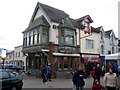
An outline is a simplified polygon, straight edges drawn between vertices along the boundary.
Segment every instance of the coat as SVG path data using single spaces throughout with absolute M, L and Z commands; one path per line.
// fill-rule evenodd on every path
M 98 84 L 93 84 L 92 89 L 93 90 L 100 90 L 105 88 L 100 84 L 96 85 Z
M 96 68 L 95 71 L 95 77 L 100 77 L 102 74 L 102 69 L 100 68 Z
M 87 74 L 86 76 L 85 71 L 84 73 L 82 69 L 81 71 L 77 71 L 73 76 L 73 79 L 72 80 L 74 85 L 78 87 L 83 87 L 85 84 L 84 80 L 83 79 L 83 78 L 87 78 Z M 83 77 L 80 77 L 80 75 L 83 75 Z
M 51 68 L 49 64 L 47 67 L 47 74 L 50 74 L 51 72 Z
M 90 74 L 90 76 L 96 77 L 95 76 L 95 70 L 92 70 Z
M 117 87 L 117 82 L 118 84 L 117 80 L 117 76 L 116 73 L 114 73 L 110 74 L 109 72 L 105 74 L 103 81 L 105 85 L 103 86 L 116 87 Z

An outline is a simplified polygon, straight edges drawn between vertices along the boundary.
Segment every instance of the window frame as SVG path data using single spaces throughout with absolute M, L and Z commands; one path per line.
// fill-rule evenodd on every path
M 92 50 L 96 47 L 94 47 L 95 45 L 94 44 L 94 40 L 88 39 L 86 39 L 86 45 L 86 49 L 91 50 Z M 90 42 L 87 43 L 88 40 Z
M 85 25 L 84 31 L 86 35 L 86 33 L 90 34 L 90 22 L 88 21 L 84 21 L 84 27 Z M 88 30 L 86 32 L 85 28 L 86 29 L 85 23 L 89 24 L 88 25 Z
M 61 45 L 74 46 L 75 46 L 75 30 L 67 28 L 59 28 L 59 44 Z M 74 38 L 73 39 L 73 44 L 71 44 L 67 43 L 66 39 L 67 38 L 65 37 L 70 35 L 67 35 L 67 31 L 69 31 L 73 33 L 73 37 L 71 34 L 70 36 Z M 62 42 L 61 36 L 62 38 L 61 31 L 65 32 L 64 33 L 64 34 L 63 38 L 64 36 L 63 40 L 64 40 L 62 44 L 61 40 Z

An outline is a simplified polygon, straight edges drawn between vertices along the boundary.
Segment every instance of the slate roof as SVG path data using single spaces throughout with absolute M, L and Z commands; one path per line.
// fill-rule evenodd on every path
M 108 30 L 110 31 L 105 31 L 105 35 L 106 37 L 110 37 L 110 35 L 113 30 Z
M 50 27 L 50 25 L 47 21 L 43 15 L 37 18 L 32 22 L 29 24 L 28 28 L 24 31 L 23 32 L 29 31 L 30 30 L 41 25 L 47 26 Z
M 58 25 L 60 26 L 57 27 L 63 27 L 68 28 L 75 29 L 75 28 L 68 17 L 64 19 L 62 19 L 62 23 Z
M 95 29 L 100 30 L 102 26 L 98 27 Z
M 44 4 L 42 4 L 38 2 L 42 8 L 51 20 L 55 21 L 60 23 L 61 22 L 63 18 L 69 17 L 70 16 L 63 11 L 49 6 Z

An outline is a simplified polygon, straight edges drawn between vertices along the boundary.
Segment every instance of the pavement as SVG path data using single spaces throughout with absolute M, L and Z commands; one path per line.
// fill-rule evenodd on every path
M 52 81 L 48 81 L 46 86 L 44 83 L 43 85 L 42 81 L 42 78 L 38 78 L 31 76 L 23 76 L 23 81 L 24 85 L 23 83 L 23 88 L 73 88 L 74 86 L 72 83 L 72 79 L 64 79 L 62 78 L 52 79 Z M 85 80 L 85 84 L 84 88 L 92 88 L 93 80 L 93 79 L 94 78 L 90 77 L 86 79 L 83 80 Z M 103 79 L 101 76 L 101 83 L 103 86 Z

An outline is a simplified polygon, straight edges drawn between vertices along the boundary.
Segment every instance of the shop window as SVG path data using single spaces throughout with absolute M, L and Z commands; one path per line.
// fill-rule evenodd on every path
M 69 65 L 68 61 L 68 57 L 64 57 L 63 59 L 64 63 L 64 69 L 68 69 L 68 65 Z

